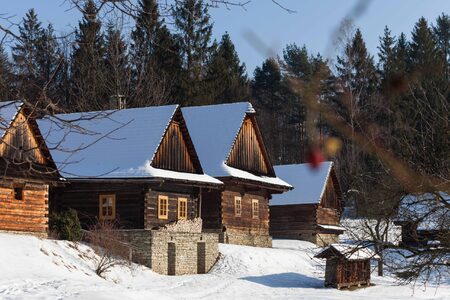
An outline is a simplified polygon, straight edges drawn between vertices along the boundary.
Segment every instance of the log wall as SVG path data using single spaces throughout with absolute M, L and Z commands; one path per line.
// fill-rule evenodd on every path
M 161 190 L 156 190 L 148 189 L 145 195 L 145 215 L 144 228 L 148 229 L 152 229 L 159 226 L 163 226 L 169 223 L 178 221 L 178 198 L 187 198 L 187 219 L 192 219 L 197 217 L 197 199 L 198 195 L 193 195 L 187 191 L 183 192 L 177 192 Z M 168 196 L 168 219 L 158 219 L 158 195 Z
M 318 225 L 339 225 L 341 213 L 341 202 L 340 195 L 336 189 L 335 176 L 330 176 L 327 182 L 325 191 L 321 200 L 318 204 L 300 204 L 290 205 L 270 206 L 270 232 L 273 237 L 280 238 L 289 238 L 309 241 L 320 245 L 324 245 L 335 241 L 338 237 L 336 232 L 328 231 L 320 228 Z
M 116 216 L 120 227 L 133 229 L 138 228 L 142 229 L 144 225 L 144 220 L 143 216 L 144 208 L 144 198 L 145 190 L 143 186 L 139 184 L 112 184 L 91 182 L 93 183 L 72 183 L 56 192 L 54 202 L 52 198 L 52 205 L 57 210 L 66 210 L 71 208 L 76 210 L 83 227 L 87 229 L 96 223 L 99 218 L 99 198 L 101 194 L 116 194 Z
M 19 181 L 7 180 L 5 179 L 0 181 L 0 230 L 39 233 L 47 233 L 48 227 L 48 185 L 43 183 L 34 183 Z M 22 200 L 16 200 L 14 196 L 14 186 L 19 186 L 23 187 L 23 195 Z
M 79 183 L 73 182 L 55 193 L 55 201 L 52 201 L 52 206 L 57 210 L 65 210 L 71 208 L 76 210 L 84 228 L 88 228 L 96 223 L 99 217 L 99 198 L 101 194 L 114 194 L 116 201 L 116 220 L 121 228 L 126 229 L 150 229 L 170 223 L 178 220 L 178 198 L 180 197 L 188 199 L 187 205 L 188 209 L 188 220 L 197 217 L 197 203 L 198 193 L 197 189 L 190 187 L 171 185 L 158 185 L 131 183 L 100 183 L 96 182 L 88 183 Z M 168 219 L 158 219 L 158 195 L 168 196 L 169 202 Z
M 370 285 L 370 260 L 353 260 L 351 261 L 343 259 L 340 259 L 336 265 L 336 275 L 335 280 L 332 284 L 338 288 L 365 285 Z
M 327 208 L 320 206 L 318 206 L 316 212 L 316 216 L 317 224 L 330 225 L 339 225 L 340 217 L 340 212 L 335 209 L 331 208 Z
M 250 192 L 234 187 L 229 187 L 224 191 L 222 192 L 221 199 L 221 216 L 222 224 L 226 229 L 227 232 L 235 232 L 248 233 L 258 235 L 269 235 L 269 213 L 268 200 L 267 196 L 262 195 L 262 191 L 258 192 Z M 252 200 L 255 199 L 259 201 L 259 214 L 258 218 L 253 218 L 252 213 Z M 235 196 L 241 197 L 241 216 L 235 216 Z
M 280 238 L 290 238 L 310 241 L 315 243 L 315 234 L 317 233 L 316 212 L 316 205 L 312 204 L 300 204 L 297 205 L 270 206 L 270 233 L 273 237 Z

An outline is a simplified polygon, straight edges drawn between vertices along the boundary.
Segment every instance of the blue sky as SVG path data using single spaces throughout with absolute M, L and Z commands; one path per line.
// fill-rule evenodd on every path
M 210 10 L 214 24 L 214 37 L 220 39 L 221 35 L 226 32 L 230 34 L 242 61 L 246 63 L 248 74 L 252 75 L 254 68 L 262 63 L 266 56 L 281 53 L 286 44 L 291 43 L 304 44 L 314 53 L 319 52 L 328 57 L 333 58 L 338 52 L 337 48 L 331 41 L 336 29 L 358 1 L 354 0 L 277 0 L 296 13 L 289 13 L 275 5 L 271 0 L 252 0 L 244 9 L 237 7 L 227 9 L 223 7 Z M 404 32 L 409 36 L 415 22 L 422 16 L 434 23 L 437 16 L 443 12 L 450 15 L 450 0 L 374 0 L 369 2 L 365 10 L 354 21 L 354 26 L 360 28 L 370 51 L 375 54 L 377 49 L 379 37 L 383 32 L 384 25 L 388 25 L 394 35 Z M 68 32 L 77 25 L 80 15 L 75 9 L 71 10 L 67 0 L 32 0 L 8 1 L 4 0 L 1 5 L 0 14 L 9 16 L 13 15 L 15 20 L 19 20 L 29 8 L 35 8 L 39 17 L 44 23 L 52 22 L 57 30 Z

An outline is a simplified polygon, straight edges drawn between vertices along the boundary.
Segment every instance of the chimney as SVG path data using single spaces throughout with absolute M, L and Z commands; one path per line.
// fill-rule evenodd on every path
M 117 94 L 115 95 L 110 96 L 110 105 L 111 109 L 117 109 L 121 110 L 122 109 L 126 109 L 126 99 L 124 95 Z

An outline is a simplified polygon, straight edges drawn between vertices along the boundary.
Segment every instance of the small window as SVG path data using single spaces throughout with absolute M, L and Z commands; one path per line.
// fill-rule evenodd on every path
M 187 218 L 187 198 L 178 198 L 178 219 L 186 220 Z
M 158 218 L 161 219 L 168 219 L 168 198 L 167 196 L 159 195 L 158 198 Z
M 100 220 L 114 220 L 116 217 L 116 198 L 114 194 L 110 194 L 112 195 L 100 195 L 100 199 L 99 210 L 100 211 L 99 216 Z
M 241 197 L 237 196 L 235 198 L 235 216 L 240 217 L 241 215 L 241 201 L 242 201 Z
M 259 218 L 259 201 L 260 200 L 254 199 L 252 201 L 252 214 L 253 218 Z
M 14 187 L 14 199 L 17 200 L 23 200 L 23 193 L 24 195 L 23 187 Z

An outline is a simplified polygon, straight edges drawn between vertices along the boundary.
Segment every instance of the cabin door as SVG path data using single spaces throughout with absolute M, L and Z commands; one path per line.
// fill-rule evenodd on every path
M 176 247 L 175 243 L 171 242 L 169 242 L 168 245 L 168 275 L 176 275 Z

